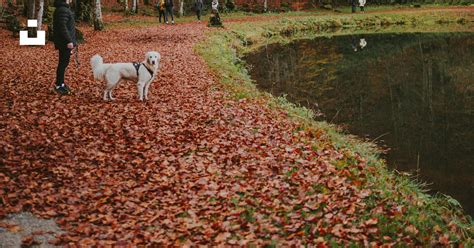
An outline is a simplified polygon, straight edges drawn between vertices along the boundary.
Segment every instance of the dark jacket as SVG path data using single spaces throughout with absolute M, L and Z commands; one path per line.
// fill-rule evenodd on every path
M 173 7 L 173 0 L 165 0 L 165 7 L 169 9 Z
M 198 11 L 202 10 L 203 8 L 203 1 L 201 0 L 195 0 L 195 10 Z
M 53 38 L 56 49 L 65 49 L 67 46 L 67 44 L 72 42 L 75 46 L 77 44 L 76 39 L 75 27 L 75 23 L 74 16 L 67 3 L 61 0 L 56 0 L 54 3 L 55 9 L 53 17 Z

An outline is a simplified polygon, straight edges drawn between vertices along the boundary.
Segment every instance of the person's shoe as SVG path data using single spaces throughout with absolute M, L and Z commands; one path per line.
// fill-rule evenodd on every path
M 167 24 L 169 24 L 167 20 L 166 23 Z
M 71 93 L 71 89 L 65 84 L 61 85 L 70 93 Z
M 172 21 L 172 24 L 174 24 L 174 21 Z
M 64 84 L 60 85 L 56 85 L 55 87 L 55 91 L 61 95 L 68 95 L 70 94 L 70 90 L 68 86 Z

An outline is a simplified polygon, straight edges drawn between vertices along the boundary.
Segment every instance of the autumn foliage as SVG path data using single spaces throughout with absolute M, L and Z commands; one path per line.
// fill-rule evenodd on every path
M 380 217 L 395 220 L 404 214 L 404 208 L 378 198 L 378 191 L 373 189 L 364 175 L 372 170 L 359 155 L 343 149 L 336 149 L 323 131 L 306 130 L 297 123 L 288 119 L 284 111 L 272 109 L 258 100 L 235 100 L 220 86 L 201 58 L 193 52 L 193 45 L 204 37 L 205 24 L 192 24 L 112 29 L 97 33 L 88 28 L 83 28 L 87 42 L 80 46 L 80 67 L 76 68 L 72 60 L 66 75 L 66 81 L 73 90 L 74 96 L 59 97 L 53 90 L 57 53 L 51 44 L 41 47 L 20 47 L 7 31 L 0 30 L 1 100 L 0 138 L 0 216 L 19 211 L 30 211 L 43 218 L 53 218 L 67 232 L 56 239 L 54 244 L 105 245 L 159 244 L 176 246 L 197 244 L 260 245 L 268 244 L 295 245 L 309 243 L 322 245 L 355 243 L 362 245 L 437 242 L 446 244 L 450 241 L 441 231 L 433 230 L 427 240 L 418 239 L 416 228 L 408 223 L 405 229 L 390 233 L 382 232 L 378 225 Z M 89 61 L 91 56 L 98 53 L 108 62 L 141 61 L 148 50 L 158 50 L 162 56 L 162 65 L 159 75 L 150 88 L 150 101 L 143 103 L 138 101 L 134 83 L 125 83 L 115 90 L 116 102 L 105 102 L 101 99 L 103 83 L 93 81 Z M 366 204 L 366 198 L 379 199 L 374 207 Z M 372 212 L 371 218 L 362 217 Z

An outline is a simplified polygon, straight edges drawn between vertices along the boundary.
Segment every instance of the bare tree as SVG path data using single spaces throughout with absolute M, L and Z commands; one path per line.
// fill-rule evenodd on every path
M 137 11 L 138 5 L 137 7 L 138 3 L 138 0 L 132 0 L 132 12 L 134 13 L 138 13 L 138 9 Z
M 35 19 L 35 0 L 27 0 L 27 18 L 30 19 Z
M 95 0 L 95 4 L 94 19 L 94 30 L 102 30 L 104 27 L 102 19 L 101 4 L 100 0 Z
M 27 0 L 27 19 L 36 19 L 35 2 L 35 0 Z M 36 28 L 28 28 L 28 32 L 29 36 L 36 36 Z
M 125 12 L 128 12 L 129 11 L 128 4 L 128 0 L 124 0 L 124 8 Z
M 180 0 L 179 3 L 180 1 L 179 15 L 180 17 L 184 16 L 184 0 Z
M 42 23 L 44 8 L 44 0 L 39 0 L 38 8 L 37 13 L 37 22 L 38 26 L 37 30 L 42 30 Z

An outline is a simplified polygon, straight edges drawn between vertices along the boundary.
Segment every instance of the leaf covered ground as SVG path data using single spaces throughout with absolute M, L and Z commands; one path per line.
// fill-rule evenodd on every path
M 205 23 L 186 23 L 172 26 L 154 25 L 143 28 L 122 28 L 96 32 L 84 27 L 86 42 L 80 46 L 80 67 L 76 68 L 72 60 L 66 75 L 66 81 L 74 91 L 74 96 L 60 97 L 52 91 L 58 54 L 50 43 L 43 47 L 20 47 L 17 40 L 4 30 L 0 30 L 1 100 L 0 138 L 0 218 L 12 212 L 29 211 L 42 218 L 54 218 L 66 233 L 57 237 L 53 244 L 106 245 L 157 244 L 179 245 L 208 244 L 253 245 L 276 244 L 284 245 L 313 244 L 420 244 L 447 245 L 452 237 L 440 228 L 421 232 L 409 222 L 403 228 L 381 229 L 378 222 L 402 219 L 406 207 L 382 198 L 365 178 L 372 168 L 357 154 L 345 149 L 337 149 L 322 130 L 308 130 L 287 118 L 285 111 L 268 107 L 263 101 L 230 98 L 202 60 L 193 52 L 193 45 L 205 38 Z M 148 50 L 160 51 L 162 57 L 160 74 L 151 86 L 150 101 L 143 103 L 138 101 L 134 83 L 121 84 L 115 92 L 116 102 L 105 102 L 101 99 L 103 83 L 93 81 L 88 59 L 97 52 L 108 62 L 141 61 Z M 377 204 L 367 204 L 369 197 Z M 452 224 L 454 234 L 458 227 Z

